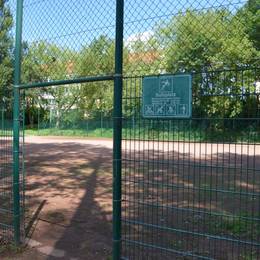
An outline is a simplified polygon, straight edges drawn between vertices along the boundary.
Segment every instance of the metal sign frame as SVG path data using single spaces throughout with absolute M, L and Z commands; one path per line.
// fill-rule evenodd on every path
M 147 76 L 143 77 L 142 82 L 142 116 L 145 118 L 169 118 L 192 118 L 192 76 L 189 74 L 163 74 L 165 75 L 151 76 Z

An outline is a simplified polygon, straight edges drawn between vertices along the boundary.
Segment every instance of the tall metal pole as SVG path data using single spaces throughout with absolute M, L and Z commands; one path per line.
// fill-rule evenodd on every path
M 121 256 L 121 192 L 121 168 L 122 164 L 121 157 L 122 126 L 122 100 L 123 78 L 123 42 L 124 20 L 124 0 L 116 0 L 116 27 L 115 60 L 114 97 L 114 111 L 113 152 L 113 260 L 119 260 Z
M 16 27 L 15 50 L 15 60 L 14 83 L 14 94 L 13 117 L 13 210 L 14 218 L 13 216 L 14 234 L 14 240 L 17 245 L 21 242 L 21 238 L 20 229 L 21 225 L 20 220 L 20 185 L 19 164 L 20 166 L 19 159 L 19 142 L 20 120 L 20 91 L 18 87 L 20 83 L 21 75 L 21 56 L 22 34 L 22 27 L 23 5 L 23 0 L 17 0 L 16 23 Z

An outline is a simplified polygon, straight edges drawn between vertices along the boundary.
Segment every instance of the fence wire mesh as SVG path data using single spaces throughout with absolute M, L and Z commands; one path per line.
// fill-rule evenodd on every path
M 229 112 L 223 106 L 224 101 L 241 103 L 242 96 L 233 91 L 229 96 L 210 93 L 206 94 L 204 89 L 198 92 L 194 92 L 193 119 L 157 120 L 142 119 L 138 108 L 141 102 L 142 84 L 142 77 L 125 79 L 124 115 L 134 113 L 137 120 L 135 126 L 124 120 L 124 128 L 123 137 L 124 141 L 123 164 L 123 254 L 128 259 L 258 259 L 260 251 L 259 236 L 259 169 L 260 138 L 259 131 L 259 100 L 254 94 L 247 96 L 253 99 L 252 109 L 247 109 L 245 114 L 233 118 L 221 115 Z M 207 101 L 213 105 L 212 99 L 220 103 L 222 108 L 221 114 L 211 115 L 209 110 L 196 109 L 196 103 L 200 104 Z M 201 73 L 193 76 L 194 89 L 203 87 L 204 77 Z M 230 76 L 231 71 L 223 71 L 222 73 Z M 255 81 L 253 69 L 251 82 Z M 219 76 L 215 79 L 219 83 Z
M 131 259 L 260 259 L 259 175 L 260 137 L 259 111 L 260 93 L 260 18 L 258 0 L 210 0 L 206 1 L 190 0 L 155 0 L 141 1 L 125 0 L 123 65 L 124 77 L 123 102 L 122 217 L 122 258 Z M 74 0 L 68 1 L 24 0 L 22 74 L 22 84 L 47 82 L 91 76 L 110 75 L 114 74 L 115 21 L 116 1 L 94 1 Z M 52 133 L 55 129 L 72 130 L 72 135 L 81 129 L 84 136 L 98 118 L 98 126 L 93 126 L 93 130 L 103 127 L 105 121 L 109 122 L 113 112 L 113 84 L 109 82 L 97 82 L 92 84 L 52 87 L 26 91 L 24 106 L 27 129 L 37 125 L 37 132 L 42 130 L 41 121 Z M 186 73 L 192 75 L 192 119 L 144 119 L 142 115 L 143 76 Z M 6 238 L 12 234 L 12 193 L 10 184 L 12 180 L 11 174 L 12 152 L 11 130 L 4 119 L 8 112 L 3 112 L 1 123 L 1 186 L 0 198 L 7 196 L 8 207 L 0 206 L 0 237 L 4 233 Z M 13 36 L 15 1 L 2 1 L 0 8 L 4 38 L 0 36 L 0 41 L 5 43 L 0 49 L 0 76 L 0 91 L 1 99 L 6 96 L 5 91 L 12 87 Z M 10 106 L 4 106 L 3 110 L 11 111 Z M 25 179 L 21 177 L 21 190 Z M 11 12 L 6 9 L 9 4 Z
M 259 2 L 255 1 L 125 1 L 125 72 L 123 105 L 124 117 L 135 116 L 136 122 L 135 126 L 123 119 L 123 174 L 122 178 L 123 200 L 122 220 L 123 224 L 123 256 L 127 259 L 260 259 L 259 214 L 259 129 L 259 42 Z M 187 73 L 192 75 L 192 92 L 193 99 L 191 119 L 144 119 L 142 115 L 143 76 L 164 74 Z
M 139 76 L 150 74 L 156 74 L 168 72 L 172 73 L 189 71 L 196 71 L 200 72 L 208 68 L 216 70 L 228 67 L 233 68 L 237 66 L 246 66 L 249 64 L 259 64 L 259 2 L 254 0 L 246 1 L 236 1 L 232 0 L 226 1 L 199 1 L 195 0 L 179 1 L 158 1 L 154 0 L 144 1 L 130 1 L 125 1 L 125 53 L 125 74 L 132 76 L 133 74 Z
M 0 5 L 0 26 L 1 30 L 0 45 L 0 111 L 1 115 L 0 120 L 0 248 L 3 244 L 7 243 L 13 239 L 13 227 L 12 223 L 13 219 L 12 180 L 12 134 L 11 93 L 12 71 L 12 59 L 10 53 L 12 50 L 12 40 L 9 34 L 12 29 L 13 20 L 9 4 L 8 6 L 2 1 Z
M 86 1 L 82 0 L 78 1 L 36 1 L 24 0 L 24 7 L 23 38 L 25 41 L 22 72 L 23 82 L 27 83 L 32 82 L 40 82 L 74 78 L 97 75 L 109 75 L 113 74 L 114 68 L 114 43 L 115 27 L 115 1 Z
M 13 225 L 14 217 L 14 210 L 13 187 L 14 183 L 13 178 L 13 129 L 12 110 L 10 110 L 10 104 L 5 103 L 1 111 L 0 140 L 0 247 L 14 241 L 14 229 Z M 21 112 L 20 123 L 21 128 L 20 133 L 20 149 L 19 153 L 20 159 L 20 176 L 19 181 L 21 202 L 20 205 L 21 216 L 20 214 L 21 226 L 21 236 L 23 241 L 25 237 L 25 211 L 25 182 L 24 159 L 24 139 L 23 122 L 24 114 L 22 108 Z M 4 96 L 10 98 L 10 93 Z M 23 100 L 21 100 L 21 104 L 23 108 Z
M 12 229 L 13 231 L 12 222 L 12 215 L 13 217 L 12 210 L 12 131 L 10 119 L 6 114 L 5 109 L 2 109 L 1 118 L 1 136 L 0 143 L 1 141 L 0 156 L 0 160 L 1 164 L 0 171 L 0 181 L 1 179 L 0 188 L 0 244 L 8 242 L 14 237 L 12 237 Z
M 35 89 L 26 91 L 26 129 L 28 134 L 35 135 L 72 135 L 77 136 L 108 137 L 112 138 L 113 134 L 113 119 L 112 115 L 113 105 L 113 100 L 112 96 L 113 92 L 113 82 L 103 82 L 83 84 L 77 84 L 55 87 L 48 87 L 40 89 Z M 106 98 L 103 97 L 102 91 L 106 93 Z M 94 93 L 95 97 L 91 97 Z

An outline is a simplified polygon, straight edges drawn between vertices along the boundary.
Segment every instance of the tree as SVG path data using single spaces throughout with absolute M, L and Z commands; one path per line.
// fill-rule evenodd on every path
M 88 45 L 83 48 L 79 54 L 80 59 L 76 70 L 78 75 L 82 77 L 86 76 L 95 75 L 109 75 L 113 74 L 114 70 L 114 57 L 115 45 L 113 40 L 103 35 L 100 36 L 100 37 L 94 40 Z M 99 112 L 103 111 L 106 115 L 111 115 L 113 107 L 113 82 L 100 82 L 88 84 L 84 84 L 82 88 L 81 101 L 80 107 L 84 110 L 89 111 L 95 112 L 95 111 Z
M 249 39 L 253 42 L 255 48 L 259 51 L 260 51 L 260 0 L 248 0 L 244 7 L 241 8 L 237 14 L 238 19 L 239 19 L 243 22 L 246 29 L 247 34 L 249 35 Z
M 213 94 L 218 94 L 225 92 L 227 87 L 234 94 L 241 94 L 241 86 L 233 82 L 233 75 L 224 72 L 229 69 L 237 69 L 238 67 L 250 65 L 258 53 L 248 35 L 245 26 L 242 21 L 228 10 L 223 9 L 221 10 L 193 11 L 189 10 L 184 14 L 180 14 L 173 18 L 164 26 L 159 27 L 157 31 L 157 36 L 161 41 L 161 45 L 164 49 L 165 65 L 168 72 L 195 72 L 193 89 L 195 96 L 200 96 L 201 92 L 205 88 L 212 88 Z M 242 112 L 242 102 L 237 98 L 233 98 L 230 96 L 203 98 L 198 99 L 194 107 L 195 112 L 199 111 L 200 115 L 219 117 L 234 117 L 238 115 Z M 208 77 L 205 85 L 202 81 L 204 74 L 209 75 L 209 71 L 211 71 L 211 77 Z M 223 70 L 222 74 L 218 72 L 213 72 L 217 70 Z M 218 91 L 221 93 L 217 93 L 213 91 Z
M 77 58 L 77 53 L 65 48 L 61 48 L 60 46 L 43 41 L 40 41 L 27 46 L 28 44 L 24 43 L 24 51 L 22 67 L 22 81 L 27 83 L 32 82 L 36 82 L 51 81 L 69 78 L 73 76 L 75 70 L 73 69 L 75 61 Z
M 37 43 L 32 43 L 29 47 L 24 43 L 24 48 L 22 78 L 23 82 L 37 82 L 52 81 L 74 77 L 75 71 L 74 69 L 78 54 L 68 49 L 63 49 L 56 45 L 41 41 Z M 60 87 L 53 87 L 36 90 L 28 90 L 26 94 L 26 101 L 27 111 L 30 123 L 33 124 L 35 107 L 44 105 L 46 107 L 51 105 L 47 103 L 54 102 L 53 107 L 54 105 L 56 112 L 56 126 L 59 127 L 62 114 L 67 112 L 75 103 L 78 99 L 80 94 L 80 89 L 76 86 L 62 86 Z
M 125 65 L 125 73 L 132 76 L 132 72 L 133 73 L 140 75 L 156 74 L 161 72 L 162 67 L 161 58 L 163 54 L 158 41 L 154 35 L 154 31 L 146 31 L 146 32 L 135 34 L 131 36 L 127 39 L 126 44 L 127 49 L 125 50 L 125 54 L 127 63 Z
M 6 0 L 0 0 L 0 98 L 0 102 L 6 102 L 6 100 L 4 100 L 8 94 L 8 92 L 11 93 L 11 87 L 13 71 L 12 64 L 12 55 L 13 43 L 13 39 L 11 35 L 11 31 L 13 24 L 13 19 L 12 15 L 8 6 L 8 1 Z
M 185 15 L 180 14 L 175 17 L 165 26 L 158 29 L 158 34 L 164 47 L 166 59 L 166 66 L 168 71 L 174 72 L 183 70 L 190 71 L 201 71 L 206 67 L 210 67 L 216 69 L 226 67 L 233 68 L 241 64 L 248 64 L 255 57 L 257 53 L 246 32 L 244 24 L 238 19 L 234 19 L 233 15 L 228 10 L 222 10 L 194 11 L 188 10 Z

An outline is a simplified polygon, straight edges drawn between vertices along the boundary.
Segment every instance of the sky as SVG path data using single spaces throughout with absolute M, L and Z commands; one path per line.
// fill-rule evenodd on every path
M 113 38 L 115 34 L 115 0 L 24 0 L 23 38 L 23 39 L 30 43 L 36 41 L 43 40 L 76 50 L 87 44 L 100 35 L 106 35 Z M 244 4 L 247 0 L 145 0 L 125 0 L 125 29 L 124 37 L 126 42 L 132 39 L 136 39 L 135 35 L 144 33 L 146 35 L 151 32 L 155 25 L 162 20 L 166 21 L 179 12 L 183 12 L 188 8 L 199 10 L 216 7 L 224 6 L 234 12 Z M 10 0 L 14 12 L 15 0 Z

